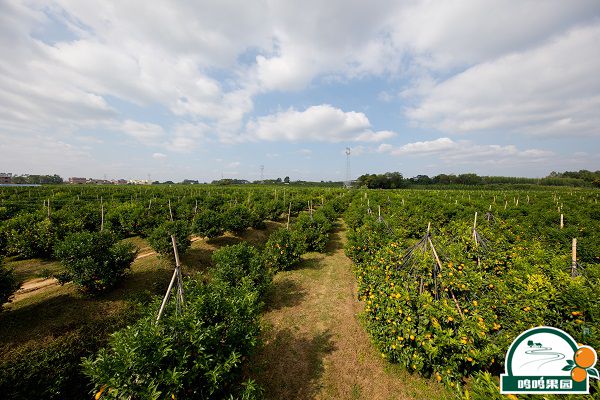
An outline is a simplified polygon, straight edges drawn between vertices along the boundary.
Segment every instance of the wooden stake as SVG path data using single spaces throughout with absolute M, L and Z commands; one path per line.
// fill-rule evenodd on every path
M 476 211 L 475 213 L 473 227 L 473 231 L 472 233 L 475 244 L 476 248 L 477 246 L 476 227 L 477 221 L 477 217 L 478 213 Z
M 289 204 L 287 220 L 286 229 L 289 230 L 290 219 L 291 209 L 291 201 Z
M 104 222 L 104 211 L 103 200 L 101 196 L 101 227 L 100 232 L 104 231 L 103 230 Z
M 560 215 L 560 229 L 563 229 L 564 227 L 564 220 L 562 212 Z
M 576 276 L 577 268 L 577 239 L 573 237 L 572 242 L 572 259 L 571 272 L 571 276 L 574 277 Z
M 174 221 L 171 205 L 171 202 L 169 198 L 168 203 L 168 204 L 170 216 L 171 221 Z

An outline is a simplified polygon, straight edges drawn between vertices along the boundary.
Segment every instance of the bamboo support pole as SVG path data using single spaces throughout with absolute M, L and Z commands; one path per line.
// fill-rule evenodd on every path
M 428 241 L 434 255 L 437 264 L 441 272 L 442 268 L 442 265 L 434 246 L 432 242 L 430 237 L 428 235 Z M 449 290 L 449 291 L 461 318 L 462 319 L 464 320 L 464 316 L 462 312 L 461 308 L 454 294 L 452 289 Z M 428 233 L 429 231 L 429 226 L 428 228 Z
M 573 237 L 572 242 L 572 255 L 571 272 L 571 276 L 575 278 L 577 271 L 577 239 Z
M 171 234 L 171 238 L 175 259 L 175 268 L 170 282 L 166 293 L 161 304 L 158 315 L 156 320 L 157 324 L 163 314 L 166 305 L 170 297 L 170 295 L 176 280 L 177 280 L 177 292 L 176 296 L 177 300 L 177 305 L 176 309 L 178 313 L 181 312 L 181 307 L 184 301 L 183 292 L 183 286 L 181 270 L 181 266 L 177 249 L 175 236 Z

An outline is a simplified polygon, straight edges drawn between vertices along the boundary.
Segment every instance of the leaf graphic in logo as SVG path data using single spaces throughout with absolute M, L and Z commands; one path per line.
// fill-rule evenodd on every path
M 563 371 L 569 371 L 573 369 L 575 367 L 572 365 L 567 365 L 563 367 L 562 370 Z
M 600 379 L 600 376 L 598 370 L 594 368 L 589 368 L 586 370 L 589 376 L 594 378 L 596 379 Z
M 566 361 L 568 365 L 574 365 L 574 361 L 572 360 L 568 360 Z

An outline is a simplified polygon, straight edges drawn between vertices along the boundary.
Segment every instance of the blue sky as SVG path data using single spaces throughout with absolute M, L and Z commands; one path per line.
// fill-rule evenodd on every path
M 265 177 L 316 180 L 342 180 L 345 176 L 345 147 L 351 147 L 351 176 L 397 170 L 406 175 L 473 172 L 488 175 L 544 176 L 554 170 L 600 169 L 600 46 L 600 3 L 594 0 L 556 1 L 327 1 L 154 1 L 103 1 L 90 7 L 88 2 L 70 0 L 42 1 L 0 2 L 0 171 L 18 173 L 58 173 L 64 177 L 75 176 L 165 180 L 235 178 L 258 179 L 263 164 Z

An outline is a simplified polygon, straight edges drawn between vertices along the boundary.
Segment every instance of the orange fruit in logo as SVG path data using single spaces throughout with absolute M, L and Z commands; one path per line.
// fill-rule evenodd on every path
M 578 349 L 575 354 L 574 360 L 577 365 L 582 368 L 589 368 L 593 366 L 596 362 L 596 355 L 592 348 L 585 346 Z
M 587 376 L 587 373 L 585 369 L 579 367 L 575 367 L 571 372 L 571 376 L 573 380 L 577 382 L 581 382 L 585 380 Z

